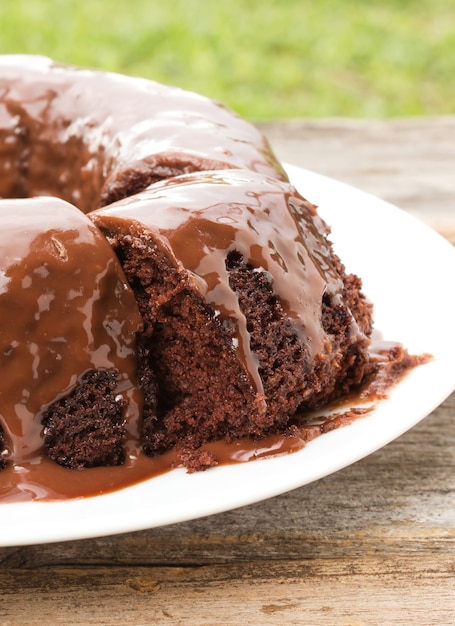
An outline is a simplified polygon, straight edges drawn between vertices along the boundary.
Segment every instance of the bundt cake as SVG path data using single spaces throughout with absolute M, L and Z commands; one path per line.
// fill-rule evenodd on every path
M 318 407 L 357 388 L 373 369 L 369 357 L 372 309 L 361 292 L 361 279 L 346 273 L 328 238 L 328 229 L 313 206 L 290 184 L 266 141 L 255 128 L 219 104 L 200 96 L 140 79 L 58 65 L 43 57 L 0 56 L 0 197 L 4 254 L 1 260 L 0 314 L 2 343 L 0 354 L 0 499 L 56 497 L 100 492 L 154 474 L 154 462 L 172 452 L 172 463 L 185 465 L 191 471 L 217 464 L 216 455 L 203 447 L 207 442 L 266 437 L 297 425 L 299 412 Z M 83 485 L 62 490 L 62 483 Z

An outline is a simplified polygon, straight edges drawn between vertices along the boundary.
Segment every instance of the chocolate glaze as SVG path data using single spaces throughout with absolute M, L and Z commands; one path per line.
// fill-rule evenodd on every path
M 271 151 L 267 142 L 258 130 L 222 105 L 202 96 L 147 80 L 59 65 L 44 57 L 5 55 L 0 60 L 0 197 L 27 197 L 35 195 L 56 195 L 74 204 L 85 212 L 136 192 L 159 179 L 192 171 L 244 167 L 273 177 L 286 179 L 286 175 Z
M 182 289 L 187 284 L 189 270 L 194 287 L 224 323 L 229 322 L 234 328 L 235 346 L 257 392 L 263 392 L 256 357 L 251 353 L 247 322 L 239 306 L 238 298 L 229 285 L 229 275 L 226 265 L 229 254 L 236 252 L 257 271 L 267 273 L 273 289 L 286 313 L 293 321 L 297 334 L 306 346 L 309 359 L 314 359 L 330 350 L 330 337 L 322 328 L 321 309 L 323 295 L 328 294 L 334 299 L 341 298 L 344 284 L 333 266 L 325 237 L 328 228 L 317 214 L 314 206 L 300 196 L 293 186 L 249 171 L 228 170 L 191 174 L 155 184 L 144 192 L 89 214 L 91 219 L 106 233 L 128 234 L 151 241 L 168 256 L 170 263 L 182 269 Z M 352 316 L 352 342 L 363 336 Z
M 158 457 L 150 458 L 142 454 L 136 457 L 130 456 L 123 466 L 115 467 L 101 467 L 79 470 L 71 470 L 58 466 L 44 456 L 38 464 L 28 463 L 5 470 L 0 473 L 0 503 L 34 500 L 57 500 L 95 496 L 114 491 L 160 475 L 182 464 L 180 454 L 174 449 Z M 216 456 L 219 464 L 227 464 L 244 462 L 254 459 L 297 451 L 305 445 L 305 437 L 312 438 L 321 432 L 316 427 L 312 426 L 302 429 L 302 435 L 287 436 L 275 435 L 259 442 L 248 439 L 228 444 L 224 440 L 203 445 L 202 452 Z
M 2 255 L 0 262 L 0 420 L 6 441 L 6 449 L 2 455 L 3 459 L 16 465 L 39 462 L 43 453 L 43 428 L 41 422 L 43 411 L 54 402 L 71 391 L 84 373 L 96 369 L 116 370 L 119 374 L 117 394 L 124 399 L 124 416 L 137 441 L 141 397 L 135 385 L 135 334 L 142 324 L 133 295 L 127 284 L 112 249 L 91 222 L 76 208 L 58 199 L 50 198 L 36 198 L 27 200 L 5 200 L 0 202 L 0 218 L 2 225 Z

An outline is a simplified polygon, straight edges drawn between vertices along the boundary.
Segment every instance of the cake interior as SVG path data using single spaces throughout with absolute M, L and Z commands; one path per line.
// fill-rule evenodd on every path
M 199 469 L 214 462 L 210 457 L 198 455 L 197 450 L 202 443 L 216 439 L 234 440 L 244 437 L 260 437 L 279 432 L 298 422 L 296 411 L 311 409 L 338 397 L 362 381 L 368 364 L 367 353 L 368 337 L 371 331 L 371 307 L 359 292 L 359 279 L 346 276 L 344 295 L 345 305 L 335 305 L 327 294 L 322 301 L 322 326 L 331 345 L 325 358 L 314 361 L 272 288 L 269 275 L 247 263 L 239 252 L 234 250 L 227 254 L 225 261 L 230 287 L 235 293 L 246 322 L 250 346 L 261 382 L 260 387 L 238 359 L 234 328 L 230 320 L 216 315 L 188 281 L 188 277 L 149 232 L 130 224 L 128 228 L 110 230 L 99 223 L 100 228 L 116 252 L 129 283 L 133 288 L 144 323 L 144 331 L 138 336 L 139 378 L 148 381 L 143 387 L 155 390 L 145 401 L 143 416 L 143 444 L 145 453 L 153 457 L 176 445 L 189 469 Z M 350 307 L 356 311 L 359 337 L 352 341 L 352 316 Z M 334 256 L 338 271 L 345 275 L 343 264 Z

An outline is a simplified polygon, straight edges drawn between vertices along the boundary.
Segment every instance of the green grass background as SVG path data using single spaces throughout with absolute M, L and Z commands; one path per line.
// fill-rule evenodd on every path
M 254 121 L 302 117 L 342 116 L 373 117 L 455 114 L 455 0 L 312 0 L 118 0 L 2 0 L 0 7 L 0 53 L 23 53 L 46 54 L 60 61 L 148 77 L 196 91 L 220 100 Z

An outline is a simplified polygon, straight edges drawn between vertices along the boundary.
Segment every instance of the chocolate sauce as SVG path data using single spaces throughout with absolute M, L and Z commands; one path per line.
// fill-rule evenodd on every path
M 176 450 L 171 450 L 155 458 L 149 458 L 143 454 L 128 457 L 125 465 L 118 467 L 100 467 L 87 469 L 71 470 L 58 466 L 45 457 L 35 464 L 28 462 L 21 465 L 9 468 L 0 473 L 0 503 L 26 501 L 30 500 L 45 501 L 96 496 L 131 486 L 145 480 L 153 478 L 182 465 L 181 454 Z M 215 465 L 226 465 L 243 463 L 299 451 L 310 441 L 331 429 L 349 424 L 363 415 L 371 409 L 359 410 L 354 409 L 322 420 L 317 424 L 309 424 L 296 427 L 286 434 L 274 434 L 259 440 L 245 439 L 229 443 L 222 441 L 211 442 L 203 445 L 199 452 L 207 453 L 216 460 Z
M 57 500 L 96 496 L 130 486 L 162 474 L 182 464 L 179 453 L 173 450 L 152 459 L 143 454 L 133 457 L 128 457 L 124 465 L 117 467 L 99 467 L 87 469 L 73 470 L 60 467 L 45 457 L 40 458 L 39 463 L 26 463 L 0 471 L 0 503 L 34 500 Z M 254 459 L 272 455 L 290 453 L 302 448 L 306 441 L 300 437 L 285 437 L 277 434 L 257 443 L 249 439 L 229 444 L 221 441 L 203 445 L 202 450 L 214 455 L 220 465 L 245 462 Z M 315 428 L 307 429 L 315 432 Z

